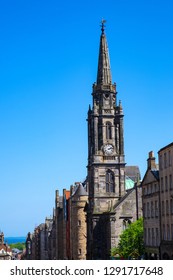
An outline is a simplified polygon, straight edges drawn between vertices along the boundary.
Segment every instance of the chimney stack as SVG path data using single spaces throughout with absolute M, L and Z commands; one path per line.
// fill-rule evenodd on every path
M 155 161 L 154 152 L 152 151 L 149 152 L 149 157 L 147 161 L 148 161 L 148 169 L 152 170 L 153 169 L 157 169 L 157 166 Z

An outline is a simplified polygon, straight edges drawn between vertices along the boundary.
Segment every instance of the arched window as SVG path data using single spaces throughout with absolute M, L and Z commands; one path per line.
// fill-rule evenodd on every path
M 123 230 L 127 229 L 127 228 L 131 223 L 132 222 L 128 219 L 124 219 L 123 222 Z
M 111 124 L 112 123 L 108 122 L 106 124 L 106 139 L 112 139 L 112 131 Z
M 109 169 L 106 173 L 106 192 L 115 192 L 115 189 L 114 176 L 113 172 L 110 170 Z

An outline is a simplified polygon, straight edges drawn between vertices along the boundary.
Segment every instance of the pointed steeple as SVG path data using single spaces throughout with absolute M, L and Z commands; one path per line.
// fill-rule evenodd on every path
M 101 30 L 102 32 L 100 38 L 100 42 L 99 57 L 98 64 L 97 81 L 97 85 L 110 85 L 112 82 L 110 66 L 109 54 L 108 49 L 107 42 L 104 30 L 105 29 L 105 25 L 103 24 L 107 21 L 103 20 L 102 19 L 101 26 Z

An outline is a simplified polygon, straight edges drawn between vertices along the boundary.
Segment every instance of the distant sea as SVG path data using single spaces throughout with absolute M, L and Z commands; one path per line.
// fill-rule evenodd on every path
M 4 239 L 5 243 L 6 241 L 8 245 L 16 243 L 24 243 L 26 241 L 26 237 L 5 237 Z

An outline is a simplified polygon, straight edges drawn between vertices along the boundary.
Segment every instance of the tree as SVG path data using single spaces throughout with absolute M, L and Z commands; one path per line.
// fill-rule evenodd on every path
M 118 255 L 121 257 L 126 259 L 133 258 L 137 259 L 141 257 L 144 253 L 144 249 L 143 232 L 143 219 L 141 218 L 139 219 L 133 223 L 130 224 L 127 229 L 126 228 L 120 236 L 120 240 L 118 246 L 118 247 L 112 249 L 111 254 L 113 256 Z
M 23 251 L 25 248 L 25 243 L 13 243 L 15 244 L 11 244 L 9 245 L 11 249 L 17 248 L 18 250 Z

